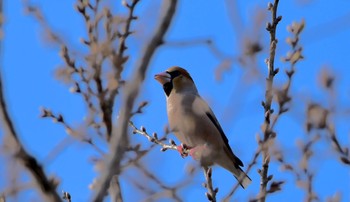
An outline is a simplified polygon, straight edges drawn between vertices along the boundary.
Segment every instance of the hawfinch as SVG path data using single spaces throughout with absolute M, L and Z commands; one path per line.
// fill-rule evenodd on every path
M 195 85 L 193 80 L 189 74 L 185 69 L 178 67 L 172 67 L 162 73 L 156 74 L 155 78 L 163 87 L 166 97 L 168 119 L 171 130 L 182 143 L 189 151 L 189 153 L 194 159 L 199 161 L 204 168 L 216 164 L 230 171 L 239 182 L 242 187 L 245 188 L 251 183 L 251 179 L 247 175 L 241 168 L 243 165 L 242 161 L 235 155 L 229 145 L 228 140 L 224 133 L 224 132 L 210 107 L 208 105 L 200 96 Z M 179 151 L 183 148 L 179 148 Z

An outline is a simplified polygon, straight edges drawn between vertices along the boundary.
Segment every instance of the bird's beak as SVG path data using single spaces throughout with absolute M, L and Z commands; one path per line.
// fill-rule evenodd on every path
M 163 85 L 166 83 L 170 82 L 171 80 L 171 76 L 170 74 L 166 72 L 161 72 L 163 73 L 156 74 L 154 77 L 157 81 Z

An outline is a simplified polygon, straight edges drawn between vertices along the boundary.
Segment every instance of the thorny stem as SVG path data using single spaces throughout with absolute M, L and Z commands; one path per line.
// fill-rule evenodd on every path
M 265 113 L 265 118 L 263 130 L 264 136 L 264 140 L 262 144 L 267 144 L 270 137 L 273 132 L 270 125 L 270 116 L 273 112 L 271 108 L 272 101 L 273 95 L 272 96 L 273 90 L 273 80 L 276 73 L 274 66 L 275 54 L 277 42 L 276 35 L 276 28 L 278 23 L 281 19 L 281 16 L 277 17 L 277 12 L 278 4 L 279 0 L 275 0 L 273 4 L 269 4 L 269 9 L 272 15 L 272 22 L 267 24 L 267 30 L 270 34 L 270 50 L 269 57 L 267 61 L 268 67 L 268 76 L 266 80 L 266 86 L 265 101 L 263 105 Z M 262 155 L 263 163 L 262 168 L 260 172 L 261 178 L 259 197 L 261 202 L 265 202 L 266 196 L 266 189 L 268 181 L 268 177 L 269 159 L 270 159 L 268 150 L 267 145 L 262 145 L 263 149 L 262 150 Z

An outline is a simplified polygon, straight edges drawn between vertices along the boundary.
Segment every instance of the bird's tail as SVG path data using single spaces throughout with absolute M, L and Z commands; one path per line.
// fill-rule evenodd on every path
M 246 173 L 239 167 L 237 168 L 231 169 L 232 172 L 234 176 L 238 181 L 240 184 L 244 189 L 248 187 L 252 181 Z

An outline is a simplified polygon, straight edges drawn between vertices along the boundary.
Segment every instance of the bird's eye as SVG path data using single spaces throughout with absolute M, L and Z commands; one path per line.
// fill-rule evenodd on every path
M 180 75 L 181 75 L 180 71 L 176 70 L 175 71 L 169 72 L 167 71 L 168 74 L 170 74 L 172 79 L 173 79 L 179 76 Z

